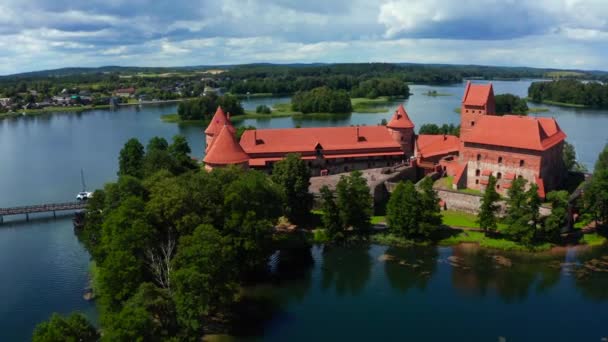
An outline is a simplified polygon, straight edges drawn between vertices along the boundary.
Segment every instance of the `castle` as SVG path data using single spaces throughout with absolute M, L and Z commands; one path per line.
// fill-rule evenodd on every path
M 566 136 L 554 118 L 540 118 L 512 115 L 497 116 L 492 85 L 473 84 L 468 82 L 462 101 L 460 137 L 448 135 L 414 135 L 414 125 L 403 106 L 399 106 L 386 126 L 336 127 L 246 130 L 238 143 L 228 115 L 219 107 L 205 132 L 207 147 L 204 161 L 206 170 L 234 164 L 270 172 L 274 162 L 281 160 L 287 153 L 298 153 L 308 164 L 315 176 L 372 168 L 401 165 L 416 167 L 424 174 L 435 173 L 453 177 L 453 187 L 485 190 L 490 174 L 497 178 L 497 191 L 504 194 L 517 177 L 525 178 L 529 184 L 536 183 L 541 197 L 560 185 L 567 173 L 563 161 L 562 152 Z

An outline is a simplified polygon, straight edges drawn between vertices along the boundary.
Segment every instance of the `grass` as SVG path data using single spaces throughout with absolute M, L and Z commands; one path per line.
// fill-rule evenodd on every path
M 440 241 L 438 245 L 447 246 L 451 246 L 463 243 L 475 243 L 484 248 L 504 250 L 507 251 L 524 251 L 528 252 L 533 251 L 537 252 L 549 250 L 552 246 L 552 244 L 548 243 L 532 246 L 526 246 L 513 241 L 497 238 L 486 237 L 483 232 L 469 231 L 462 231 L 462 232 Z
M 393 103 L 397 101 L 397 98 L 390 97 L 386 96 L 382 96 L 374 99 L 362 98 L 351 98 L 351 102 L 353 110 L 353 112 L 366 113 L 383 113 L 389 110 L 388 108 L 379 106 L 388 105 Z
M 569 77 L 584 77 L 587 75 L 584 73 L 573 71 L 553 71 L 551 72 L 546 73 L 546 77 L 552 78 Z
M 540 107 L 536 107 L 534 108 L 529 108 L 528 113 L 538 113 L 547 112 L 551 110 L 548 108 Z
M 585 243 L 586 245 L 593 246 L 597 246 L 604 245 L 607 241 L 606 237 L 600 235 L 596 233 L 592 233 L 590 234 L 584 234 L 581 240 L 581 243 Z
M 587 106 L 581 104 L 577 104 L 571 103 L 562 102 L 547 100 L 542 100 L 541 103 L 546 104 L 564 107 L 579 108 L 586 108 Z M 529 101 L 533 102 L 531 98 L 526 98 L 527 101 Z
M 452 227 L 480 228 L 477 222 L 477 216 L 473 214 L 462 212 L 450 210 L 446 210 L 441 212 L 443 219 L 443 224 Z M 506 228 L 506 224 L 498 222 L 498 229 L 499 231 Z
M 179 116 L 178 114 L 174 113 L 172 114 L 167 114 L 161 115 L 161 119 L 163 122 L 172 123 L 186 124 L 195 125 L 204 125 L 208 124 L 208 120 L 182 120 Z
M 376 224 L 385 223 L 386 221 L 386 217 L 384 216 L 372 216 L 371 218 L 371 222 L 374 226 Z
M 476 195 L 480 196 L 484 193 L 480 191 L 475 189 L 471 189 L 467 188 L 454 190 L 452 187 L 453 181 L 453 176 L 449 176 L 447 177 L 443 177 L 439 179 L 434 183 L 434 187 L 439 189 L 455 191 L 466 194 L 472 195 Z
M 444 93 L 438 92 L 434 90 L 430 90 L 424 93 L 423 94 L 423 95 L 432 97 L 443 96 L 453 96 L 453 94 L 448 93 Z

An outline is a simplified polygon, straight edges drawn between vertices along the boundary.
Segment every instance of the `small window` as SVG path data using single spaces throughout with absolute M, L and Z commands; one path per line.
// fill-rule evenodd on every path
M 502 175 L 499 171 L 497 174 L 497 177 L 495 178 L 500 179 L 502 178 Z
M 524 177 L 522 175 L 518 175 L 517 178 L 520 179 Z
M 479 180 L 477 180 L 476 179 L 475 184 L 479 184 Z
M 471 127 L 475 126 L 475 121 L 471 121 Z
M 525 160 L 520 160 L 519 166 L 522 167 L 523 167 L 525 162 L 523 161 Z
M 475 173 L 476 176 L 480 176 L 480 171 L 478 168 Z
M 480 161 L 481 159 L 481 154 L 477 154 L 477 161 Z
M 401 137 L 401 141 L 404 141 L 404 137 L 402 135 Z
M 498 183 L 496 186 L 496 189 L 500 189 L 500 185 Z
M 466 113 L 470 113 L 469 112 L 468 108 L 467 110 L 465 110 Z
M 503 158 L 501 157 L 498 158 L 498 163 L 501 164 L 502 164 Z

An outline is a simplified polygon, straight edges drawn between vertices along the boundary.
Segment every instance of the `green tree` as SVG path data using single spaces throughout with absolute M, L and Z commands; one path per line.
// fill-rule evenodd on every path
M 519 177 L 512 181 L 511 187 L 510 187 L 507 192 L 508 197 L 507 202 L 507 210 L 505 220 L 506 224 L 511 224 L 516 222 L 520 219 L 527 214 L 526 205 L 527 200 L 525 191 L 525 187 L 527 182 L 524 178 L 519 178 Z
M 49 320 L 38 324 L 34 330 L 32 340 L 34 342 L 93 342 L 98 341 L 99 335 L 96 330 L 81 313 L 73 313 L 66 317 L 62 317 L 56 313 L 54 313 Z
M 146 147 L 146 151 L 149 152 L 152 150 L 167 150 L 168 148 L 168 144 L 167 140 L 161 137 L 155 136 L 149 140 L 148 144 Z
M 487 187 L 482 198 L 481 203 L 480 210 L 477 217 L 477 222 L 481 228 L 485 231 L 486 234 L 491 231 L 495 231 L 497 227 L 497 219 L 496 215 L 500 207 L 496 202 L 500 199 L 500 195 L 496 191 L 496 178 L 492 175 L 490 175 Z
M 509 197 L 507 201 L 508 206 L 506 219 L 507 227 L 504 232 L 510 239 L 522 242 L 527 245 L 531 245 L 536 235 L 536 230 L 539 219 L 539 210 L 541 201 L 538 195 L 538 186 L 532 183 L 527 191 L 524 191 L 526 181 L 519 178 L 513 181 L 512 186 L 509 190 Z
M 172 275 L 172 282 L 174 290 L 173 297 L 176 307 L 179 325 L 185 331 L 186 336 L 195 337 L 202 335 L 204 316 L 223 310 L 233 299 L 237 291 L 237 261 L 243 262 L 244 260 L 238 258 L 231 244 L 229 237 L 224 237 L 216 229 L 209 225 L 201 225 L 195 229 L 192 235 L 182 237 L 179 243 L 180 247 L 173 261 L 176 270 Z
M 118 175 L 128 175 L 140 178 L 143 176 L 143 171 L 144 149 L 143 145 L 136 139 L 132 138 L 124 145 L 123 149 L 121 149 L 119 157 L 119 168 Z
M 103 337 L 104 341 L 165 341 L 169 338 L 176 335 L 178 330 L 176 319 L 176 314 L 174 305 L 167 291 L 160 289 L 149 283 L 142 283 L 135 294 L 127 300 L 120 311 L 106 320 L 106 325 Z
M 371 223 L 371 218 L 373 207 L 373 199 L 370 193 L 370 190 L 365 179 L 360 171 L 354 171 L 348 176 L 342 176 L 336 186 L 337 204 L 340 212 L 341 220 L 346 227 L 351 227 L 357 232 L 367 231 L 370 227 Z
M 497 115 L 511 114 L 515 114 L 526 115 L 529 109 L 526 100 L 512 94 L 501 94 L 495 96 L 495 109 Z
M 399 182 L 397 186 L 392 193 L 387 204 L 387 209 L 386 218 L 390 231 L 398 235 L 408 237 L 417 237 L 420 218 L 420 214 L 418 198 L 418 194 L 411 180 L 406 182 Z
M 274 164 L 272 174 L 272 180 L 283 188 L 285 195 L 285 214 L 293 223 L 301 223 L 305 221 L 309 214 L 312 204 L 313 198 L 309 191 L 310 181 L 310 170 L 305 161 L 301 159 L 300 154 L 288 154 L 284 159 Z
M 584 197 L 586 205 L 586 210 L 592 214 L 596 221 L 603 223 L 608 222 L 608 169 L 598 168 L 596 163 L 596 169 L 588 186 L 585 190 Z
M 271 112 L 271 108 L 265 105 L 258 105 L 256 108 L 256 113 L 263 114 L 270 114 Z
M 320 189 L 321 199 L 321 209 L 323 213 L 322 218 L 323 225 L 326 230 L 329 237 L 332 241 L 340 241 L 345 239 L 344 228 L 338 207 L 335 200 L 335 194 L 325 185 Z
M 563 159 L 567 170 L 574 170 L 576 165 L 577 165 L 576 158 L 576 154 L 575 149 L 573 145 L 566 141 L 564 142 L 563 153 Z
M 606 144 L 604 148 L 600 154 L 599 155 L 595 165 L 594 172 L 600 171 L 608 169 L 608 144 Z
M 442 217 L 440 212 L 439 199 L 436 192 L 433 188 L 433 181 L 431 177 L 426 177 L 420 182 L 419 189 L 419 198 L 420 214 L 419 231 L 420 235 L 428 238 L 431 234 L 437 230 L 442 223 Z
M 542 228 L 542 234 L 547 240 L 555 242 L 559 241 L 561 230 L 567 225 L 568 211 L 568 204 L 569 196 L 568 191 L 552 191 L 547 194 L 547 199 L 551 204 L 551 214 L 545 218 Z

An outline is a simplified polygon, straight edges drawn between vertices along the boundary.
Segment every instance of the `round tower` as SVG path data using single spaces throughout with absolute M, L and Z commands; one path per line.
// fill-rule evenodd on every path
M 213 138 L 213 142 L 211 146 L 208 150 L 203 160 L 205 164 L 205 168 L 208 172 L 217 167 L 224 167 L 228 165 L 238 165 L 244 168 L 248 168 L 248 164 L 250 158 L 237 141 L 233 130 L 231 130 L 229 125 L 224 125 L 221 129 L 217 136 Z
M 210 148 L 215 138 L 217 137 L 224 126 L 227 126 L 231 133 L 236 132 L 230 120 L 229 115 L 230 114 L 226 115 L 220 105 L 218 107 L 214 115 L 205 131 L 206 139 L 206 147 L 205 151 L 207 152 Z
M 414 149 L 414 126 L 403 106 L 404 105 L 399 105 L 393 116 L 387 125 L 387 128 L 394 140 L 400 144 L 404 152 L 408 156 L 412 156 Z

